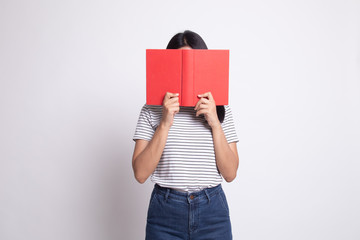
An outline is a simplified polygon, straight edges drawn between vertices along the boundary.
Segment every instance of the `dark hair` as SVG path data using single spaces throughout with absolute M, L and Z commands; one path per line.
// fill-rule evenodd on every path
M 172 37 L 167 46 L 167 49 L 177 49 L 186 46 L 192 47 L 190 48 L 194 49 L 208 49 L 208 48 L 206 44 L 199 34 L 189 30 L 184 30 L 186 31 L 178 33 Z M 225 107 L 222 105 L 218 105 L 220 106 L 216 106 L 216 109 L 219 121 L 222 123 L 224 121 L 225 113 Z

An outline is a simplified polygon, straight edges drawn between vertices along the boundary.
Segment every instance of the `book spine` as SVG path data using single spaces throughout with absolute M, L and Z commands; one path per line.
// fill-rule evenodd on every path
M 194 51 L 190 50 L 183 50 L 182 59 L 182 85 L 181 90 L 182 100 L 180 104 L 182 106 L 194 106 L 193 102 L 194 86 L 193 81 L 194 81 L 193 77 L 194 69 Z

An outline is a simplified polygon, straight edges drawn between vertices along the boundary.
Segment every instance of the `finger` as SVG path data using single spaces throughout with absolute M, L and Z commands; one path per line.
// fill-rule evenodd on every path
M 197 110 L 206 109 L 209 107 L 207 104 L 201 104 L 199 105 Z
M 209 102 L 209 100 L 205 98 L 200 98 L 200 99 L 197 103 L 194 109 L 194 110 L 198 110 L 198 106 L 201 104 L 205 104 L 203 103 L 208 104 Z
M 201 109 L 203 110 L 199 110 L 196 112 L 196 116 L 200 116 L 199 115 L 207 113 L 207 109 Z
M 210 101 L 214 101 L 214 100 L 213 96 L 211 92 L 208 92 L 208 97 Z
M 197 108 L 201 103 L 201 99 L 199 99 L 194 108 L 194 110 L 197 110 Z
M 172 98 L 180 95 L 178 94 L 180 93 L 176 93 L 166 92 L 165 97 L 168 98 Z
M 207 93 L 199 94 L 198 97 L 202 98 L 206 97 L 207 99 L 209 92 L 205 92 Z
M 169 108 L 170 107 L 179 107 L 180 106 L 179 102 L 177 102 L 170 104 Z
M 169 99 L 164 99 L 164 105 L 167 105 L 172 104 L 176 102 L 178 102 L 179 98 L 178 97 L 174 97 Z
M 206 98 L 201 98 L 202 103 L 208 104 L 209 102 L 210 104 L 210 100 Z
M 179 93 L 174 93 L 166 92 L 166 93 L 163 99 L 163 105 L 165 105 L 165 103 L 168 99 L 172 99 L 171 98 L 179 95 Z
M 170 98 L 171 98 L 179 96 L 179 93 L 169 93 Z
M 215 100 L 214 99 L 211 93 L 212 92 L 207 92 L 203 94 L 199 94 L 198 97 L 205 97 L 209 99 L 211 101 Z
M 177 102 L 179 102 L 179 97 L 174 97 L 167 100 L 168 105 L 169 104 L 173 104 Z
M 199 99 L 200 98 L 205 96 L 204 95 L 207 93 L 201 93 L 203 94 L 198 94 Z

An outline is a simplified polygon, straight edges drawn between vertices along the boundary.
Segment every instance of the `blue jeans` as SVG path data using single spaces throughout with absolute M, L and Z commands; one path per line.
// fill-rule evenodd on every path
M 220 184 L 212 188 L 207 188 L 201 191 L 190 193 L 182 192 L 167 188 L 160 187 L 158 184 L 155 184 L 151 196 L 147 215 L 146 236 L 146 240 L 208 240 L 212 239 L 217 240 L 228 240 L 232 239 L 232 232 L 228 206 L 225 194 Z

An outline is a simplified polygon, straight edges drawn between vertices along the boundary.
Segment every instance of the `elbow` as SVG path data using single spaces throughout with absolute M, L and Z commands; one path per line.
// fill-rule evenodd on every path
M 140 182 L 138 183 L 142 184 L 146 181 L 147 177 L 143 176 L 140 172 L 135 163 L 135 159 L 133 157 L 132 163 L 134 164 L 132 164 L 134 176 L 137 182 Z
M 229 183 L 233 181 L 236 177 L 236 172 L 231 175 L 225 176 L 224 177 L 225 181 Z
M 136 181 L 140 183 L 141 184 L 145 183 L 147 179 L 148 178 L 144 175 L 137 173 L 139 172 L 135 170 L 134 173 L 134 174 Z
M 135 178 L 137 181 L 138 182 L 141 184 L 146 183 L 144 182 L 148 179 L 147 178 L 136 175 L 135 174 Z
M 225 181 L 229 183 L 233 181 L 235 179 L 237 175 L 238 165 L 238 160 L 237 158 L 237 163 L 236 167 L 229 172 L 228 173 L 226 176 L 224 176 Z

